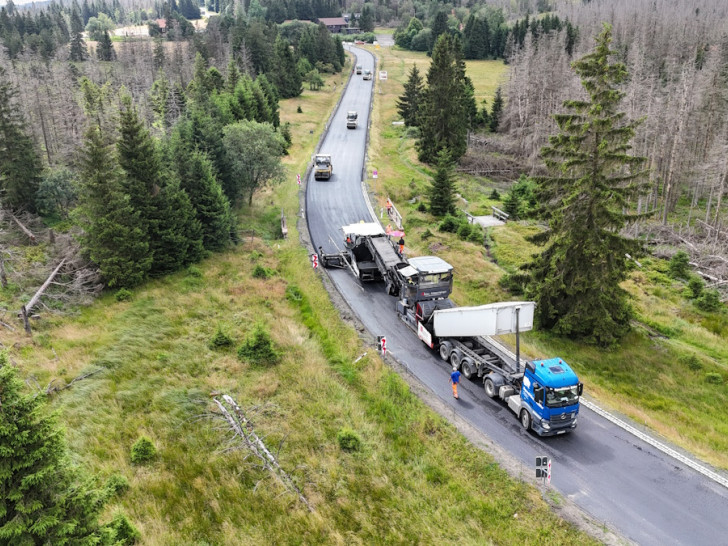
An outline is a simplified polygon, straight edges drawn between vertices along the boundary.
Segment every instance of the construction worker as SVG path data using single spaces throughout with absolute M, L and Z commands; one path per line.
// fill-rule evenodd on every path
M 389 236 L 392 230 L 391 224 L 388 224 L 385 229 L 385 234 Z
M 391 216 L 392 207 L 392 203 L 390 199 L 388 198 L 386 203 L 386 207 L 388 216 Z
M 400 256 L 404 256 L 404 248 L 405 242 L 403 236 L 401 236 L 398 242 L 399 248 L 399 252 Z
M 459 399 L 457 388 L 461 375 L 456 366 L 454 366 L 450 377 L 450 381 L 452 385 L 454 399 Z

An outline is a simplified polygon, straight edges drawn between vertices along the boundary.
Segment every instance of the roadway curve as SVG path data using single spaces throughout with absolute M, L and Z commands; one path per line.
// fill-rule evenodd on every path
M 503 403 L 486 397 L 480 381 L 462 381 L 460 401 L 453 400 L 449 384 L 449 366 L 423 344 L 397 317 L 394 311 L 395 299 L 385 294 L 381 284 L 361 285 L 348 270 L 327 270 L 332 282 L 371 335 L 386 335 L 389 352 L 423 384 L 426 389 L 523 465 L 524 472 L 532 472 L 536 455 L 548 455 L 553 461 L 552 486 L 591 516 L 631 541 L 647 545 L 685 544 L 686 545 L 728 544 L 728 490 L 583 406 L 579 418 L 579 426 L 573 434 L 543 439 L 522 429 L 516 417 Z M 362 187 L 362 178 L 372 91 L 376 81 L 363 81 L 361 76 L 352 75 L 319 150 L 332 155 L 335 176 L 329 181 L 308 180 L 306 191 L 306 215 L 312 244 L 331 253 L 343 247 L 341 225 L 375 219 Z M 359 48 L 351 48 L 359 64 L 375 71 L 374 55 Z M 360 124 L 356 130 L 346 130 L 345 115 L 347 110 L 358 110 Z

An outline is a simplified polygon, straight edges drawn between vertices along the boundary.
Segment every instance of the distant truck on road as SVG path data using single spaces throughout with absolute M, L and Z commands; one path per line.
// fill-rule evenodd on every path
M 330 179 L 332 175 L 332 165 L 331 156 L 327 154 L 316 154 L 314 160 L 314 180 L 325 179 Z
M 358 64 L 360 65 L 356 65 L 356 74 L 358 75 L 362 74 L 362 65 Z
M 357 128 L 357 124 L 358 114 L 356 111 L 348 111 L 346 116 L 347 122 L 347 128 L 350 129 L 355 129 Z

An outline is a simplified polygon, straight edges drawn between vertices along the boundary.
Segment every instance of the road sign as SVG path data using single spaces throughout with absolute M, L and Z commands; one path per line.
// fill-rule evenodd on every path
M 537 456 L 536 459 L 536 478 L 549 479 L 550 481 L 550 467 L 551 463 L 547 456 Z
M 378 178 L 378 172 L 375 168 L 373 171 L 373 178 L 376 179 Z
M 297 174 L 297 183 L 300 187 L 301 183 L 301 178 L 300 174 Z
M 546 480 L 550 485 L 551 479 L 551 461 L 549 458 L 547 466 L 547 473 Z
M 378 344 L 383 357 L 386 356 L 386 337 L 384 336 L 378 336 Z
M 387 71 L 379 71 L 379 77 L 380 81 L 388 80 L 387 79 Z
M 311 254 L 311 258 L 312 264 L 313 269 L 317 269 L 318 265 L 318 258 L 317 254 Z

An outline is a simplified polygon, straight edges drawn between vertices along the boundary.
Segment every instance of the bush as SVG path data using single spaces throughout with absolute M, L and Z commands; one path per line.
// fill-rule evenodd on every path
M 423 234 L 421 236 L 423 240 L 426 240 L 432 238 L 434 235 L 430 230 L 428 227 Z
M 271 339 L 268 333 L 261 325 L 257 325 L 253 332 L 238 350 L 238 357 L 242 360 L 247 360 L 255 364 L 273 364 L 277 363 L 280 357 L 275 350 Z
M 232 338 L 225 333 L 219 325 L 216 332 L 208 344 L 208 347 L 213 350 L 225 348 L 232 346 L 233 342 Z
M 704 291 L 695 301 L 697 307 L 703 311 L 710 312 L 716 311 L 721 307 L 720 294 L 716 289 Z
M 188 276 L 196 278 L 202 278 L 203 274 L 201 270 L 197 267 L 193 265 L 192 265 L 187 268 L 186 272 Z
M 484 244 L 484 233 L 482 228 L 478 225 L 473 224 L 471 227 L 471 231 L 467 239 L 468 241 L 479 244 Z
M 337 433 L 337 440 L 339 445 L 342 450 L 352 452 L 360 451 L 362 442 L 360 436 L 354 431 L 345 427 Z
M 457 229 L 457 234 L 460 238 L 464 240 L 468 240 L 472 233 L 473 226 L 468 223 L 461 223 Z
M 421 212 L 425 212 L 427 211 L 427 207 L 425 203 L 424 202 L 420 202 L 417 207 L 417 211 Z
M 501 277 L 498 283 L 502 288 L 514 295 L 520 295 L 524 294 L 526 286 L 529 280 L 529 275 L 522 273 L 515 273 L 511 274 L 507 274 Z
M 120 302 L 123 301 L 129 301 L 132 299 L 133 293 L 129 290 L 125 288 L 121 288 L 116 292 L 114 296 L 116 301 Z
M 723 378 L 721 374 L 713 372 L 709 372 L 705 374 L 705 379 L 707 383 L 714 384 L 718 384 L 718 385 L 723 383 Z
M 141 535 L 134 525 L 127 519 L 125 515 L 118 513 L 109 524 L 108 527 L 113 530 L 114 538 L 114 544 L 117 546 L 126 546 L 135 544 L 141 537 Z
M 271 269 L 258 264 L 255 267 L 253 271 L 252 276 L 255 278 L 263 279 L 267 279 L 274 275 L 274 271 Z
M 680 250 L 669 260 L 669 273 L 672 278 L 688 279 L 690 270 L 689 261 L 689 256 L 684 250 Z
M 128 490 L 130 486 L 128 481 L 126 477 L 120 474 L 116 473 L 110 476 L 106 482 L 105 487 L 110 497 L 116 496 L 120 496 Z
M 296 112 L 299 113 L 303 113 L 301 106 L 299 105 L 297 108 Z
M 489 199 L 493 200 L 497 200 L 500 201 L 501 197 L 498 191 L 494 188 L 489 196 Z
M 698 358 L 694 354 L 692 355 L 680 357 L 679 362 L 684 365 L 688 367 L 690 370 L 695 371 L 702 369 L 702 364 Z
M 439 230 L 443 232 L 456 233 L 460 225 L 460 221 L 455 217 L 449 214 L 447 214 L 439 226 Z
M 701 296 L 704 286 L 704 281 L 699 277 L 695 275 L 691 275 L 688 282 L 688 286 L 686 291 L 685 296 L 690 299 L 696 299 Z
M 131 462 L 134 464 L 140 465 L 153 460 L 156 456 L 157 451 L 156 448 L 150 439 L 146 435 L 138 438 L 131 448 Z

